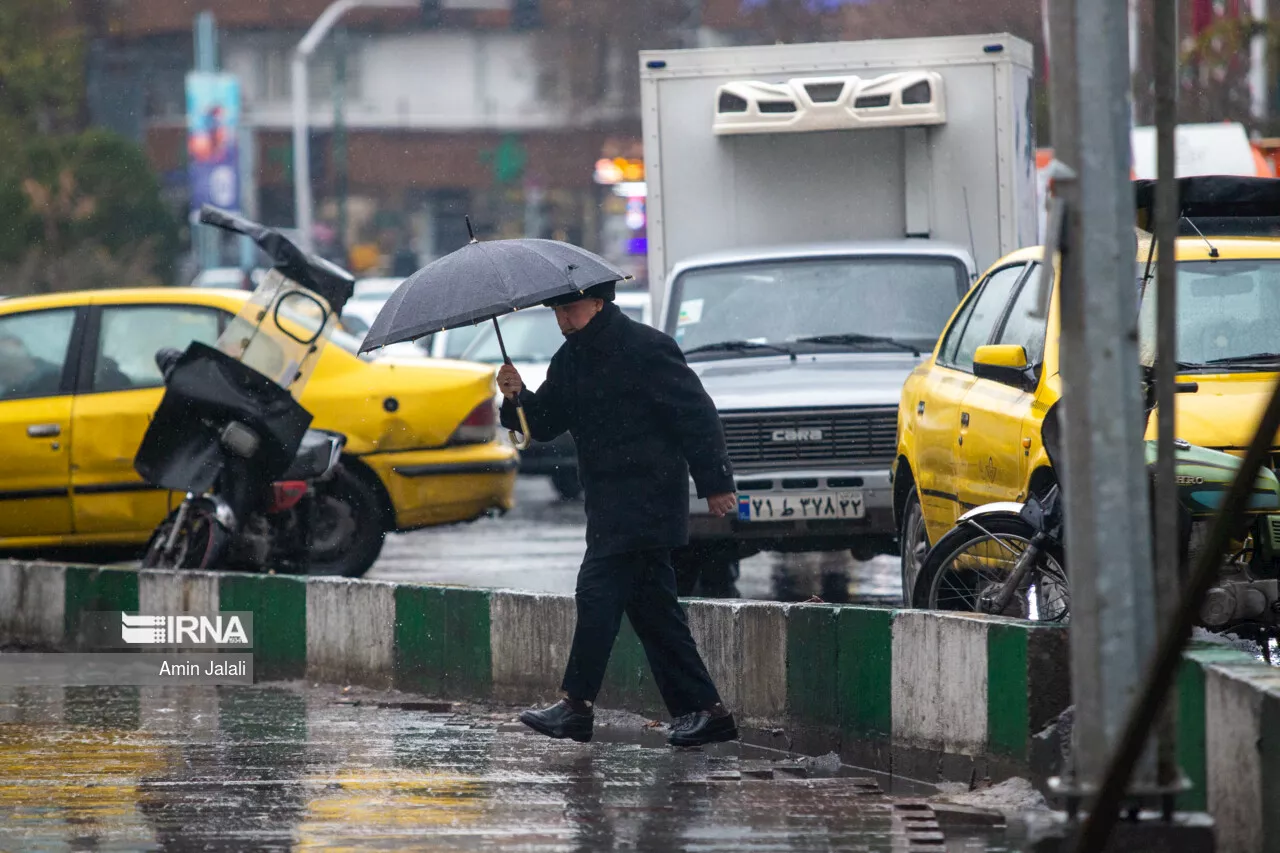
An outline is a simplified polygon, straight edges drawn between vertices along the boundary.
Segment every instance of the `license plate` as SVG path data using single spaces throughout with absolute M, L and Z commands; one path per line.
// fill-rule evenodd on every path
M 862 492 L 835 492 L 755 495 L 739 495 L 738 515 L 739 521 L 769 521 L 815 519 L 861 519 L 865 513 Z

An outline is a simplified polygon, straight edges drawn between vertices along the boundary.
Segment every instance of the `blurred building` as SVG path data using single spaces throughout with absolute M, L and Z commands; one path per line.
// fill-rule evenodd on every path
M 377 257 L 384 273 L 426 262 L 467 242 L 464 214 L 470 215 L 481 237 L 538 236 L 565 239 L 599 251 L 644 279 L 645 224 L 637 53 L 638 49 L 838 38 L 915 34 L 880 1 L 807 3 L 785 0 L 424 0 L 421 10 L 359 10 L 348 14 L 310 62 L 311 165 L 318 241 L 349 263 Z M 248 213 L 276 226 L 293 225 L 290 65 L 295 44 L 332 0 L 104 0 L 97 8 L 89 63 L 89 103 L 93 120 L 143 142 L 180 211 L 186 205 L 185 73 L 192 68 L 194 15 L 207 8 L 217 18 L 220 67 L 240 78 L 244 122 L 250 134 L 243 192 Z M 1038 19 L 1039 0 L 1017 0 L 1020 35 Z

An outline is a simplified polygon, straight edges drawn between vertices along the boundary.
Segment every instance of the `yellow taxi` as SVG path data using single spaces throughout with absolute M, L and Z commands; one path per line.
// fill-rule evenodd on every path
M 1032 315 L 1043 269 L 1041 246 L 1017 251 L 999 260 L 975 285 L 952 316 L 931 357 L 915 369 L 903 386 L 898 413 L 898 449 L 894 467 L 894 508 L 900 536 L 904 590 L 910 590 L 929 545 L 951 529 L 964 511 L 992 501 L 1022 500 L 1051 486 L 1055 479 L 1041 442 L 1040 427 L 1047 408 L 1060 397 L 1058 291 L 1052 288 L 1046 321 Z M 1196 445 L 1239 453 L 1252 435 L 1280 367 L 1280 240 L 1261 238 L 1184 237 L 1177 240 L 1178 284 L 1177 310 L 1179 379 L 1200 384 L 1197 393 L 1178 395 L 1175 422 L 1176 435 Z M 1139 314 L 1142 363 L 1153 364 L 1155 331 L 1154 275 Z M 1150 419 L 1147 438 L 1155 437 L 1156 418 Z
M 183 349 L 194 339 L 211 345 L 251 294 L 241 291 L 186 288 L 152 288 L 91 291 L 0 300 L 0 550 L 143 543 L 167 513 L 172 496 L 143 482 L 133 468 L 134 454 L 164 392 L 154 355 L 162 346 Z M 491 510 L 511 508 L 518 454 L 497 439 L 492 368 L 457 361 L 358 357 L 358 340 L 338 329 L 326 347 L 299 402 L 314 415 L 313 426 L 346 435 L 345 466 L 365 484 L 377 507 L 337 507 L 328 534 L 361 538 L 363 558 L 372 563 L 385 532 L 472 520 Z

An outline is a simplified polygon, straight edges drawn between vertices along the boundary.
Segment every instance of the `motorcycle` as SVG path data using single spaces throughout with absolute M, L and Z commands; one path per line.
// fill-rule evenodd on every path
M 1060 488 L 1056 483 L 1043 494 L 1030 496 L 1026 502 L 998 502 L 970 510 L 931 548 L 922 565 L 912 596 L 912 606 L 925 609 L 966 611 L 1053 622 L 1069 621 L 1070 588 L 1064 544 L 1063 507 Z M 1222 558 L 1219 581 L 1202 602 L 1199 620 L 1204 628 L 1260 638 L 1275 635 L 1280 626 L 1280 480 L 1266 467 L 1259 472 L 1248 508 L 1233 535 L 1233 551 Z M 1236 457 L 1175 440 L 1175 461 L 1179 514 L 1179 576 L 1184 578 L 1206 543 L 1210 525 L 1231 484 L 1241 460 Z M 1057 468 L 1057 403 L 1045 417 L 1041 435 L 1052 467 Z M 1148 472 L 1153 472 L 1158 448 L 1155 439 L 1143 442 Z M 1145 418 L 1154 410 L 1154 386 L 1146 381 Z M 1195 393 L 1197 383 L 1178 383 L 1177 393 Z M 1146 367 L 1148 381 L 1154 369 Z
M 342 493 L 344 505 L 377 512 L 376 499 L 340 462 L 345 436 L 309 428 L 313 416 L 297 402 L 355 284 L 350 273 L 300 250 L 279 233 L 207 204 L 201 211 L 200 222 L 251 237 L 275 262 L 244 306 L 212 346 L 195 341 L 184 351 L 162 350 L 155 355 L 165 380 L 165 393 L 134 459 L 135 469 L 152 485 L 185 494 L 179 504 L 153 532 L 142 562 L 144 567 L 196 569 L 238 568 L 260 571 L 361 575 L 372 561 L 337 561 L 337 570 L 318 557 L 340 523 L 358 524 L 358 519 L 337 518 L 330 495 Z

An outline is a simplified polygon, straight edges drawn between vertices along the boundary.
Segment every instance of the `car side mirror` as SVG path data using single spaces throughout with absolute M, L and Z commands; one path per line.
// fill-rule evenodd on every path
M 1025 348 L 1019 345 L 984 345 L 976 350 L 974 358 L 974 375 L 979 378 L 988 379 L 1029 391 L 1035 387 L 1036 380 L 1035 371 L 1028 363 Z

